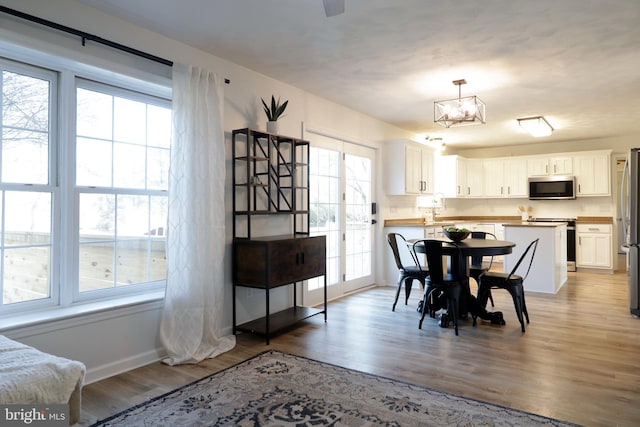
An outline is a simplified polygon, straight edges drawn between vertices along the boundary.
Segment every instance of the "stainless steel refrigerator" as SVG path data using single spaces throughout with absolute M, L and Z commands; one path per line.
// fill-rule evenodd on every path
M 624 166 L 620 200 L 621 206 L 621 215 L 625 237 L 623 245 L 628 252 L 629 271 L 628 276 L 629 283 L 630 311 L 633 316 L 640 317 L 640 219 L 640 169 L 640 148 L 631 148 Z

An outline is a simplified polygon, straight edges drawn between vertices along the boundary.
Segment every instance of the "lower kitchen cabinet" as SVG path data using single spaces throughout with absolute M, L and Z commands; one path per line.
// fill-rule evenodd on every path
M 323 313 L 326 321 L 327 314 L 326 267 L 326 241 L 325 236 L 288 235 L 251 238 L 236 238 L 233 243 L 233 328 L 234 334 L 239 331 L 264 335 L 268 344 L 271 336 L 275 333 L 291 326 L 306 318 Z M 242 324 L 236 324 L 236 287 L 254 288 L 264 292 L 265 316 Z M 317 276 L 325 276 L 324 287 L 324 302 L 323 309 L 297 306 L 297 283 Z M 294 306 L 276 313 L 270 313 L 270 290 L 283 286 L 291 286 Z
M 606 269 L 613 269 L 612 230 L 611 224 L 576 224 L 576 236 L 577 240 L 576 251 L 576 267 Z

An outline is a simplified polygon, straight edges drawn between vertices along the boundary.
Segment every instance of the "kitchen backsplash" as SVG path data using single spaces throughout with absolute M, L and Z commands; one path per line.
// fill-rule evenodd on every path
M 615 207 L 611 197 L 586 197 L 573 200 L 557 200 L 539 201 L 523 199 L 446 199 L 444 209 L 437 210 L 438 216 L 509 216 L 520 215 L 518 206 L 531 206 L 531 216 L 538 217 L 570 217 L 574 218 L 580 216 L 616 216 Z M 414 197 L 408 196 L 386 196 L 386 202 L 381 208 L 379 219 L 423 217 L 430 209 L 416 207 L 416 201 Z

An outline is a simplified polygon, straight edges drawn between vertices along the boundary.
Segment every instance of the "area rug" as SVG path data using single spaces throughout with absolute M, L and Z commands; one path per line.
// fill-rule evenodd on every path
M 114 426 L 298 426 L 493 426 L 572 426 L 576 425 L 533 414 L 433 390 L 423 387 L 348 369 L 277 351 L 267 351 L 244 362 L 131 408 L 94 424 L 101 427 Z

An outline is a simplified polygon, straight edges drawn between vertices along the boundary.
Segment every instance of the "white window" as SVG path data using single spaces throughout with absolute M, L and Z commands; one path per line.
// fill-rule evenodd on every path
M 58 72 L 0 58 L 2 114 L 0 124 L 0 314 L 69 305 L 73 303 L 162 289 L 166 276 L 165 250 L 167 217 L 167 196 L 171 127 L 170 101 L 135 90 L 79 78 L 69 79 L 69 71 Z M 58 83 L 62 81 L 75 81 L 75 85 Z
M 167 184 L 170 155 L 171 113 L 169 101 L 84 80 L 78 80 L 76 92 L 76 186 L 79 210 L 78 290 L 80 294 L 100 290 L 119 294 L 123 288 L 140 288 L 144 285 L 164 281 L 166 277 L 165 251 L 167 216 Z
M 52 208 L 55 191 L 51 158 L 55 147 L 52 136 L 54 127 L 56 87 L 56 73 L 0 59 L 2 104 L 0 147 L 0 276 L 1 308 L 10 305 L 21 305 L 34 301 L 49 301 L 53 298 L 52 257 Z

